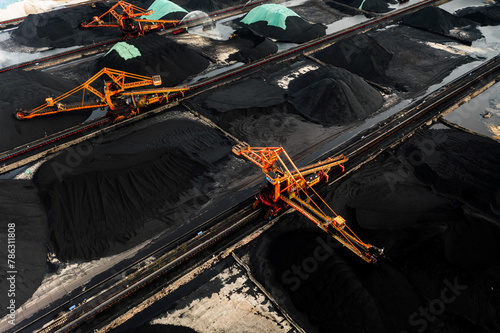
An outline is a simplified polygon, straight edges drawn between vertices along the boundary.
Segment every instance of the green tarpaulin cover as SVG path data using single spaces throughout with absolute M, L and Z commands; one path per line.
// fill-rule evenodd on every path
M 110 52 L 114 50 L 125 60 L 131 59 L 142 55 L 140 52 L 136 47 L 125 42 L 117 42 L 106 54 L 106 55 Z
M 170 1 L 166 0 L 156 0 L 149 6 L 148 10 L 153 10 L 154 12 L 153 14 L 145 16 L 141 16 L 141 18 L 144 18 L 154 20 L 158 20 L 162 18 L 164 16 L 170 13 L 175 12 L 183 12 L 188 13 L 188 11 L 187 11 L 178 5 Z
M 300 16 L 294 12 L 286 7 L 278 4 L 266 4 L 257 7 L 251 10 L 241 21 L 241 22 L 249 25 L 256 22 L 261 21 L 266 21 L 269 25 L 279 27 L 285 30 L 286 28 L 286 18 L 290 16 Z

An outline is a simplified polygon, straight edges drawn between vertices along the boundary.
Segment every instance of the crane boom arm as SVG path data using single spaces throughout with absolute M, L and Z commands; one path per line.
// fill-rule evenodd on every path
M 117 106 L 117 98 L 128 97 L 130 103 L 135 107 L 139 107 L 166 100 L 168 103 L 168 94 L 172 92 L 179 92 L 183 95 L 188 90 L 187 86 L 178 88 L 165 88 L 161 87 L 146 89 L 133 89 L 148 86 L 157 86 L 161 85 L 161 77 L 157 75 L 149 77 L 112 69 L 108 68 L 103 69 L 79 86 L 57 97 L 48 97 L 45 103 L 31 110 L 19 111 L 15 113 L 16 118 L 21 119 L 30 119 L 35 117 L 71 111 L 93 108 L 98 108 L 109 107 L 110 110 L 115 110 Z M 104 90 L 102 93 L 92 85 L 97 79 L 108 78 L 112 80 L 104 83 Z M 69 97 L 79 95 L 81 94 L 81 103 L 64 103 Z M 89 92 L 94 95 L 99 99 L 91 102 L 85 100 Z M 135 97 L 141 96 L 141 105 L 136 105 Z
M 280 201 L 293 208 L 305 216 L 323 230 L 329 234 L 354 253 L 367 262 L 374 263 L 383 255 L 383 250 L 361 241 L 347 225 L 344 218 L 336 214 L 320 196 L 311 188 L 322 179 L 327 180 L 330 169 L 338 165 L 344 170 L 343 163 L 347 161 L 346 157 L 342 155 L 332 158 L 298 169 L 282 147 L 251 147 L 246 143 L 242 143 L 233 147 L 233 153 L 243 156 L 257 165 L 266 173 L 266 177 L 269 182 L 268 186 L 262 189 L 257 196 L 258 200 L 269 206 L 275 207 L 280 205 Z M 334 217 L 327 215 L 323 210 L 307 193 L 309 189 L 313 191 L 323 204 L 330 210 Z M 285 158 L 283 159 L 279 156 L 282 152 Z
M 154 14 L 154 10 L 147 10 L 123 1 L 119 1 L 102 15 L 93 17 L 92 21 L 88 23 L 84 22 L 82 23 L 82 27 L 86 28 L 101 27 L 116 27 L 121 29 L 124 34 L 131 36 L 135 34 L 143 35 L 144 33 L 149 31 L 165 29 L 166 26 L 171 25 L 176 26 L 179 22 L 179 20 L 158 20 L 148 19 L 147 16 Z

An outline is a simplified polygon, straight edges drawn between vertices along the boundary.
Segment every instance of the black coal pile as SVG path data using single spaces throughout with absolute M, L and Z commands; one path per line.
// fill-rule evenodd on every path
M 55 96 L 56 97 L 70 90 L 79 84 L 67 79 L 63 79 L 51 74 L 34 70 L 30 71 L 14 70 L 0 74 L 0 90 L 3 92 L 0 95 L 0 122 L 1 126 L 0 135 L 0 151 L 4 151 L 30 142 L 80 123 L 88 117 L 90 111 L 80 112 L 74 112 L 49 116 L 43 116 L 25 120 L 19 120 L 14 117 L 14 113 L 17 109 L 26 110 L 30 110 L 44 104 L 47 97 Z M 74 100 L 69 99 L 64 102 L 71 102 Z
M 326 31 L 326 27 L 321 24 L 312 24 L 306 21 L 292 11 L 283 6 L 274 4 L 262 5 L 251 10 L 239 23 L 244 27 L 249 28 L 258 34 L 279 41 L 297 43 L 303 43 L 324 35 Z
M 290 82 L 288 94 L 290 103 L 295 107 L 304 118 L 327 126 L 334 125 L 342 125 L 365 119 L 383 106 L 384 100 L 380 93 L 368 84 L 360 77 L 344 69 L 331 66 L 327 66 L 314 71 L 309 72 L 297 78 Z
M 386 71 L 394 55 L 372 37 L 365 34 L 361 34 L 348 38 L 344 39 L 318 52 L 313 55 L 319 60 L 337 67 L 342 67 L 368 80 L 382 84 L 387 84 L 392 81 L 386 76 Z
M 455 38 L 466 41 L 472 41 L 482 37 L 482 33 L 476 28 L 476 23 L 467 19 L 456 16 L 438 7 L 433 6 L 429 6 L 421 9 L 414 13 L 405 16 L 401 21 L 401 23 L 409 26 L 437 33 L 455 37 Z
M 406 26 L 396 26 L 383 31 L 375 31 L 345 39 L 317 52 L 314 56 L 325 63 L 344 68 L 370 81 L 393 88 L 401 92 L 418 92 L 444 79 L 453 69 L 462 64 L 473 61 L 471 57 L 445 51 L 422 42 L 422 40 L 437 43 L 453 41 L 450 38 Z
M 219 125 L 224 126 L 236 119 L 242 117 L 265 113 L 267 108 L 285 103 L 284 91 L 280 88 L 258 78 L 250 78 L 239 82 L 228 87 L 217 89 L 205 98 L 204 102 L 204 106 L 209 109 L 209 117 Z
M 53 47 L 58 48 L 89 44 L 121 37 L 121 31 L 117 28 L 84 28 L 80 26 L 83 21 L 91 21 L 94 16 L 99 16 L 106 12 L 111 6 L 106 3 L 97 3 L 93 6 L 89 5 L 44 13 L 29 15 L 12 33 L 13 40 L 19 44 L 32 47 Z
M 96 62 L 95 69 L 95 73 L 105 67 L 146 76 L 161 75 L 163 86 L 173 86 L 178 84 L 190 76 L 199 73 L 209 66 L 209 60 L 185 44 L 178 43 L 173 40 L 155 34 L 151 34 L 140 38 L 120 43 L 126 43 L 126 47 L 134 49 L 133 57 L 123 57 L 117 49 L 118 44 L 100 59 Z
M 326 31 L 326 27 L 320 24 L 312 24 L 305 21 L 301 18 L 292 16 L 286 19 L 286 29 L 281 29 L 283 28 L 268 25 L 267 22 L 261 21 L 250 24 L 247 26 L 258 34 L 283 42 L 302 43 L 309 41 L 318 37 L 324 36 Z
M 491 5 L 489 6 L 475 7 L 471 7 L 465 8 L 458 10 L 455 14 L 456 16 L 470 20 L 475 22 L 481 25 L 500 25 L 500 5 Z
M 42 165 L 36 174 L 34 180 L 39 189 L 47 210 L 51 233 L 51 240 L 60 259 L 90 259 L 117 252 L 124 243 L 129 247 L 140 242 L 177 223 L 181 223 L 192 211 L 197 209 L 208 200 L 201 191 L 209 180 L 201 176 L 214 163 L 228 156 L 231 148 L 231 143 L 219 133 L 208 127 L 192 120 L 181 118 L 167 120 L 118 138 L 112 133 L 98 142 L 85 142 L 74 148 L 66 151 Z M 147 228 L 154 222 L 155 228 Z
M 8 236 L 15 239 L 15 258 L 10 257 L 15 266 L 11 271 L 17 271 L 15 283 L 15 288 L 11 288 L 10 283 L 8 269 L 4 269 L 0 274 L 0 292 L 5 296 L 0 298 L 0 315 L 3 319 L 8 312 L 9 300 L 15 299 L 16 308 L 20 308 L 33 294 L 40 284 L 47 270 L 46 261 L 47 250 L 45 246 L 47 236 L 45 231 L 47 227 L 47 219 L 36 188 L 30 180 L 0 180 L 0 235 L 3 245 L 0 249 L 0 253 L 5 259 L 4 267 L 7 268 L 9 256 L 8 247 Z M 10 289 L 14 289 L 15 297 L 7 297 Z
M 389 8 L 388 1 L 380 0 L 338 0 L 337 2 L 347 5 L 351 7 L 359 9 L 370 12 L 379 13 L 383 13 L 388 12 L 392 9 Z M 336 5 L 334 2 L 327 1 L 326 3 L 334 8 L 345 12 L 349 14 L 354 13 L 360 13 L 356 12 L 350 11 L 343 6 Z
M 250 29 L 243 28 L 236 31 L 235 32 L 236 35 L 242 43 L 238 43 L 239 51 L 230 55 L 228 58 L 229 61 L 236 61 L 245 63 L 260 59 L 272 54 L 276 53 L 278 50 L 278 46 L 274 42 L 269 39 L 265 37 L 254 34 Z
M 261 246 L 261 255 L 266 256 L 271 264 L 267 268 L 262 261 L 254 265 L 255 273 L 260 270 L 263 277 L 273 268 L 275 283 L 284 294 L 281 299 L 294 305 L 319 332 L 422 332 L 426 331 L 455 332 L 497 332 L 500 315 L 497 310 L 500 305 L 500 264 L 496 258 L 500 255 L 498 222 L 500 209 L 500 176 L 497 171 L 500 154 L 499 144 L 492 140 L 453 130 L 427 130 L 417 134 L 394 151 L 380 156 L 331 189 L 319 191 L 325 199 L 349 224 L 364 241 L 385 248 L 387 259 L 376 265 L 366 264 L 312 227 L 312 223 L 299 215 L 288 215 L 268 236 L 271 243 L 268 247 Z M 476 165 L 481 160 L 481 169 Z

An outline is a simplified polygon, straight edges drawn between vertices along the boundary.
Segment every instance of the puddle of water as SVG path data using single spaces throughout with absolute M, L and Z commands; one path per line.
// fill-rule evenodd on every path
M 411 2 L 413 1 L 407 1 L 407 2 L 395 4 L 389 4 L 389 8 L 396 10 L 409 6 L 415 4 Z
M 332 23 L 328 25 L 327 26 L 326 34 L 331 34 L 342 30 L 361 23 L 369 20 L 369 18 L 368 18 L 363 15 L 357 15 L 355 16 L 351 16 L 342 18 L 342 19 Z
M 217 69 L 213 70 L 205 74 L 196 76 L 188 81 L 184 83 L 181 84 L 183 85 L 192 85 L 203 79 L 212 77 L 217 75 L 228 71 L 239 67 L 244 65 L 244 63 L 240 62 L 239 62 Z
M 490 136 L 494 135 L 489 127 L 499 130 L 500 120 L 500 93 L 500 84 L 497 84 L 487 90 L 467 103 L 461 106 L 446 116 L 445 119 L 483 135 Z M 483 59 L 462 65 L 456 69 L 446 78 L 439 84 L 433 86 L 428 89 L 427 94 L 437 89 L 441 86 L 455 79 L 478 66 L 483 62 L 495 56 L 500 53 L 500 36 L 499 31 L 500 27 L 496 26 L 477 26 L 484 37 L 473 42 L 471 47 L 457 45 L 456 47 L 463 51 L 467 52 L 470 56 Z M 484 6 L 483 0 L 455 0 L 440 7 L 450 12 L 454 12 L 461 8 L 473 6 Z M 491 118 L 482 118 L 487 111 L 490 110 Z
M 104 110 L 101 110 L 99 107 L 98 109 L 94 109 L 90 116 L 85 120 L 85 122 L 89 122 L 90 121 L 106 115 L 108 110 L 106 107 Z
M 293 7 L 302 5 L 306 3 L 310 2 L 310 0 L 289 0 L 291 1 L 287 1 L 280 4 L 287 7 Z
M 500 83 L 497 83 L 476 97 L 458 108 L 449 114 L 445 116 L 445 119 L 478 133 L 490 137 L 498 133 L 492 132 L 491 128 L 497 131 L 500 130 Z
M 82 46 L 74 46 L 67 48 L 61 48 L 53 49 L 41 52 L 32 53 L 16 52 L 9 52 L 4 50 L 0 50 L 0 68 L 3 68 L 22 63 L 35 60 L 40 58 L 49 56 L 60 53 L 69 51 L 80 48 Z
M 276 42 L 276 44 L 278 47 L 278 52 L 280 52 L 294 47 L 298 45 L 299 44 L 294 43 L 284 42 Z
M 451 13 L 453 13 L 460 9 L 467 7 L 484 6 L 484 0 L 454 0 L 439 6 L 439 7 Z

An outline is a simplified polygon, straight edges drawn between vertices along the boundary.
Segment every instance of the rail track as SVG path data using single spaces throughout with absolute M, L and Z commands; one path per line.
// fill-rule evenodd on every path
M 229 236 L 233 231 L 264 215 L 263 209 L 252 210 L 251 204 L 254 199 L 250 198 L 206 222 L 196 229 L 189 232 L 133 263 L 82 293 L 65 302 L 39 318 L 27 324 L 15 332 L 30 328 L 56 314 L 93 293 L 97 294 L 102 288 L 108 288 L 90 301 L 83 303 L 73 311 L 64 313 L 54 320 L 39 332 L 67 332 L 92 319 L 98 314 L 121 301 L 179 265 L 202 250 Z M 500 80 L 500 54 L 485 63 L 417 101 L 389 119 L 366 131 L 342 145 L 328 152 L 319 159 L 334 155 L 343 154 L 350 158 L 351 169 L 399 142 L 403 137 L 407 137 L 436 118 L 448 107 L 486 83 Z M 127 278 L 109 286 L 110 281 L 126 272 Z M 155 256 L 155 262 L 145 267 L 143 263 Z M 187 245 L 171 249 L 181 243 Z M 258 223 L 266 223 L 262 217 Z M 333 176 L 331 182 L 336 181 Z
M 201 251 L 212 245 L 222 238 L 233 232 L 264 213 L 262 209 L 252 210 L 253 199 L 248 199 L 207 221 L 196 228 L 160 246 L 150 253 L 123 268 L 82 292 L 70 298 L 34 320 L 24 324 L 13 332 L 33 331 L 48 332 L 64 331 L 75 327 L 122 300 L 131 294 L 192 257 Z M 115 280 L 124 274 L 128 276 L 124 279 L 117 282 Z M 77 304 L 81 304 L 72 311 L 67 310 L 72 306 Z M 106 294 L 98 294 L 106 287 Z M 56 315 L 61 315 L 56 318 L 52 319 Z M 95 299 L 91 298 L 97 295 Z
M 393 21 L 401 17 L 417 10 L 423 7 L 438 3 L 440 0 L 427 0 L 375 18 L 340 31 L 302 44 L 295 47 L 267 57 L 249 64 L 233 69 L 190 86 L 189 85 L 184 97 L 179 94 L 174 94 L 168 99 L 180 101 L 189 98 L 206 90 L 211 89 L 239 78 L 239 76 L 247 75 L 257 70 L 262 66 L 269 63 L 288 60 L 297 57 L 306 52 L 311 54 L 317 48 L 321 48 L 339 39 L 365 31 Z M 0 163 L 4 163 L 0 168 L 0 174 L 7 172 L 23 165 L 18 161 L 10 163 L 12 159 L 27 153 L 31 153 L 42 148 L 47 145 L 80 133 L 85 130 L 96 128 L 96 123 L 105 124 L 108 126 L 120 127 L 122 125 L 112 124 L 110 120 L 104 120 L 96 120 L 88 124 L 81 124 L 82 130 L 76 129 L 70 134 L 65 131 L 37 141 L 35 145 L 32 143 L 15 148 L 13 150 L 0 153 Z M 128 119 L 127 124 L 142 119 L 143 115 Z M 27 159 L 28 163 L 34 159 Z M 166 107 L 159 107 L 163 110 Z

